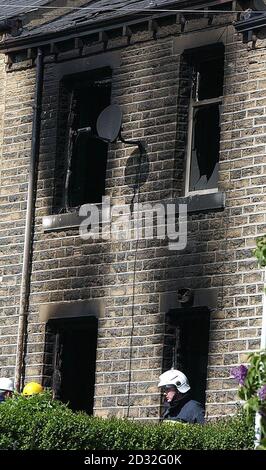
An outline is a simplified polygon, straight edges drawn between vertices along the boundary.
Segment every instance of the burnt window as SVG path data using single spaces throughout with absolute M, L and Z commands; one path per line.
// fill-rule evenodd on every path
M 93 414 L 95 376 L 98 322 L 95 316 L 68 318 L 50 320 L 47 324 L 46 329 L 46 362 L 44 370 L 45 379 L 45 383 L 53 389 L 54 397 L 68 404 L 72 410 L 81 410 L 85 411 L 89 414 Z
M 110 104 L 111 90 L 111 70 L 107 68 L 86 73 L 65 77 L 61 83 L 60 106 L 61 110 L 59 128 L 59 160 L 56 177 L 56 203 L 61 205 L 65 209 L 77 207 L 85 203 L 100 203 L 105 192 L 105 184 L 108 144 L 96 138 L 96 124 L 99 114 Z
M 218 171 L 219 157 L 220 135 L 220 106 L 222 102 L 223 87 L 224 47 L 220 44 L 213 47 L 203 48 L 193 50 L 186 53 L 186 59 L 190 68 L 192 82 L 189 112 L 187 153 L 186 186 L 186 194 L 191 194 L 201 192 L 214 192 L 218 190 Z
M 181 308 L 170 310 L 167 315 L 169 324 L 174 330 L 174 354 L 168 363 L 166 368 L 169 368 L 171 360 L 173 366 L 185 373 L 189 380 L 192 398 L 197 400 L 203 404 L 205 403 L 208 359 L 210 318 L 210 313 L 208 307 L 192 307 L 190 308 Z

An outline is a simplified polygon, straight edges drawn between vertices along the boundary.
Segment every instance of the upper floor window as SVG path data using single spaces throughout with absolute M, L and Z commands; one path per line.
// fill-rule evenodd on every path
M 222 102 L 223 88 L 224 46 L 219 44 L 212 47 L 195 49 L 186 53 L 186 58 L 190 65 L 192 70 L 192 83 L 189 110 L 186 173 L 185 188 L 186 195 L 202 193 L 209 193 L 218 191 L 218 173 L 219 157 L 220 135 L 220 106 Z
M 61 83 L 58 152 L 58 158 L 56 176 L 55 203 L 66 209 L 77 207 L 85 203 L 97 203 L 101 201 L 105 191 L 106 168 L 107 160 L 108 144 L 96 138 L 96 125 L 97 119 L 102 110 L 110 104 L 111 90 L 111 73 L 109 67 L 85 73 L 72 75 L 64 78 Z M 87 131 L 91 127 L 91 132 Z

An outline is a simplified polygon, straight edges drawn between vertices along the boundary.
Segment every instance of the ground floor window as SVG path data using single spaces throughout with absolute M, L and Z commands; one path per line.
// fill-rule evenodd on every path
M 169 357 L 166 369 L 172 366 L 182 371 L 188 377 L 191 387 L 193 399 L 200 401 L 203 405 L 205 402 L 205 398 L 207 375 L 209 339 L 210 316 L 208 308 L 200 307 L 193 307 L 189 308 L 179 308 L 168 311 L 168 316 L 172 339 L 169 344 L 168 338 L 168 350 L 171 349 L 171 357 Z
M 93 413 L 95 374 L 96 351 L 97 343 L 97 321 L 96 317 L 78 318 L 51 320 L 47 323 L 47 348 L 50 352 L 48 355 L 49 359 L 46 372 L 46 381 L 49 380 L 55 397 L 68 404 L 72 410 L 81 410 L 86 411 L 89 415 Z

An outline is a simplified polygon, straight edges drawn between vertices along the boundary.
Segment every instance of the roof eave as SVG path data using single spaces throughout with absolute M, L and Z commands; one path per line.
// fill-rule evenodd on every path
M 21 36 L 14 38 L 8 38 L 0 44 L 0 52 L 7 53 L 19 50 L 33 47 L 37 47 L 54 42 L 62 42 L 69 39 L 92 34 L 105 30 L 118 28 L 127 25 L 140 23 L 161 17 L 167 16 L 171 16 L 171 12 L 163 13 L 159 11 L 155 14 L 154 9 L 152 12 L 146 11 L 142 14 L 138 13 L 133 14 L 131 13 L 117 16 L 117 18 L 106 19 L 93 24 L 85 22 L 81 24 L 66 28 L 65 30 L 61 30 L 48 33 L 43 32 L 39 34 L 34 34 L 27 36 Z M 229 0 L 196 0 L 192 1 L 186 0 L 176 0 L 169 3 L 169 7 L 173 7 L 176 5 L 185 9 L 197 5 L 198 9 L 203 9 L 216 4 L 226 3 Z M 173 10 L 172 16 L 178 14 Z

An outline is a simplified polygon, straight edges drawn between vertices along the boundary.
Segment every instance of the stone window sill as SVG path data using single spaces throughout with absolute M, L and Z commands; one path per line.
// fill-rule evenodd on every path
M 79 215 L 79 211 L 78 209 L 75 211 L 66 213 L 49 215 L 42 218 L 42 223 L 44 232 L 49 232 L 62 230 L 73 229 L 77 229 L 81 223 L 86 217 Z
M 223 210 L 225 206 L 225 193 L 221 192 L 207 194 L 195 195 L 164 201 L 165 204 L 175 204 L 178 212 L 178 206 L 181 204 L 186 204 L 188 214 Z M 78 209 L 72 212 L 52 215 L 48 216 L 44 216 L 42 220 L 44 232 L 48 232 L 60 230 L 77 229 L 86 217 L 79 215 Z
M 187 214 L 210 212 L 223 210 L 225 207 L 225 192 L 217 192 L 215 193 L 203 194 L 193 195 L 185 197 L 182 197 L 167 201 L 169 203 L 175 203 L 178 210 L 178 205 L 183 204 L 187 204 Z

